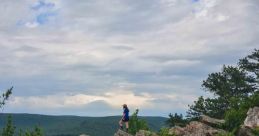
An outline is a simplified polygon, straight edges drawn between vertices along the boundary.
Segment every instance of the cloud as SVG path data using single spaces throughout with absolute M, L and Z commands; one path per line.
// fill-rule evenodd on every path
M 39 111 L 45 114 L 55 114 L 55 112 L 51 113 L 50 111 L 63 111 L 61 110 L 70 111 L 80 111 L 83 113 L 91 109 L 97 112 L 101 105 L 102 109 L 107 111 L 111 110 L 115 110 L 121 107 L 125 102 L 129 106 L 132 111 L 140 108 L 143 113 L 153 109 L 160 110 L 169 110 L 167 109 L 173 110 L 170 107 L 171 103 L 175 103 L 173 109 L 178 109 L 179 110 L 187 108 L 187 103 L 195 99 L 195 96 L 190 95 L 168 94 L 166 95 L 162 93 L 158 93 L 154 95 L 146 92 L 142 92 L 141 94 L 135 94 L 130 91 L 112 91 L 104 94 L 98 95 L 76 94 L 65 95 L 63 94 L 58 94 L 43 96 L 23 96 L 25 97 L 17 96 L 12 98 L 8 101 L 8 105 L 4 108 L 13 112 L 18 112 L 15 110 L 25 109 L 31 111 Z M 148 115 L 154 115 L 156 114 L 150 113 L 145 114 Z M 184 99 L 189 99 L 187 101 Z M 83 108 L 87 108 L 83 110 Z
M 135 106 L 147 106 L 143 113 L 155 112 L 156 107 L 161 107 L 161 112 L 166 113 L 186 110 L 186 106 L 191 103 L 197 96 L 205 94 L 199 85 L 205 79 L 209 73 L 220 71 L 222 64 L 235 65 L 238 60 L 245 56 L 255 48 L 258 48 L 259 21 L 258 16 L 258 2 L 254 0 L 231 0 L 227 1 L 219 0 L 201 0 L 197 1 L 187 0 L 128 0 L 124 1 L 116 0 L 111 1 L 79 0 L 77 2 L 64 0 L 46 0 L 34 1 L 30 0 L 14 2 L 10 0 L 4 0 L 0 6 L 1 13 L 7 13 L 0 16 L 0 74 L 5 76 L 0 78 L 1 87 L 2 91 L 10 86 L 15 86 L 13 100 L 18 105 L 24 103 L 31 105 L 42 105 L 42 109 L 49 109 L 59 107 L 54 113 L 72 113 L 68 107 L 86 106 L 85 110 L 90 109 L 97 112 L 94 108 L 98 104 L 102 107 L 107 106 L 111 113 L 116 113 L 119 105 L 125 101 Z M 11 111 L 28 112 L 45 112 L 39 108 L 22 110 L 16 107 Z M 75 114 L 84 112 L 81 107 L 76 109 Z M 50 103 L 44 104 L 47 99 Z M 174 108 L 169 105 L 176 105 Z

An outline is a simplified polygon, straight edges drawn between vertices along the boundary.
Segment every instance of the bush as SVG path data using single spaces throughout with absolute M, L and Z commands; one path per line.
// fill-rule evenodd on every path
M 257 136 L 259 135 L 259 127 L 256 127 L 256 128 L 252 130 L 252 133 Z
M 228 111 L 227 111 L 225 115 L 225 121 L 226 121 L 224 125 L 224 128 L 229 131 L 234 131 L 234 132 L 239 128 L 242 123 L 243 125 L 243 123 L 245 119 L 247 110 L 241 109 L 238 110 L 232 109 Z

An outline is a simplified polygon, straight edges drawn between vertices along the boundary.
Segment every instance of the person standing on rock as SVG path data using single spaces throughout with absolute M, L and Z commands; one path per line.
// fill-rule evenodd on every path
M 129 125 L 128 121 L 129 123 L 129 110 L 126 104 L 121 105 L 123 106 L 123 115 L 121 120 L 119 121 L 120 129 L 123 130 L 123 123 L 125 123 L 126 127 L 126 132 L 128 132 Z

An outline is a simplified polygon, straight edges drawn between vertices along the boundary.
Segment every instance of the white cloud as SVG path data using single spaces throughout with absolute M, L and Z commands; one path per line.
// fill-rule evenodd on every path
M 62 108 L 70 108 L 86 106 L 87 105 L 97 101 L 103 101 L 108 104 L 112 107 L 117 108 L 121 108 L 121 105 L 125 103 L 133 107 L 150 106 L 149 100 L 150 101 L 154 99 L 153 97 L 148 94 L 144 94 L 139 96 L 129 91 L 117 91 L 115 92 L 109 92 L 105 93 L 102 95 L 97 95 L 77 94 L 69 95 L 59 94 L 43 96 L 35 96 L 21 97 L 17 96 L 12 98 L 8 103 L 9 106 L 14 107 L 23 107 L 27 106 L 32 108 L 33 109 L 37 109 Z
M 24 24 L 26 25 L 25 26 L 29 28 L 35 28 L 39 26 L 40 25 L 36 22 L 28 22 Z
M 254 0 L 200 0 L 196 2 L 189 0 L 164 0 L 158 1 L 140 0 L 88 1 L 80 0 L 76 2 L 72 1 L 46 0 L 45 3 L 53 3 L 34 12 L 31 8 L 40 3 L 30 0 L 15 2 L 11 0 L 4 0 L 0 6 L 1 13 L 7 13 L 0 16 L 0 60 L 0 74 L 5 76 L 0 79 L 6 86 L 15 86 L 13 103 L 18 106 L 23 103 L 33 106 L 38 105 L 49 107 L 59 107 L 87 105 L 99 101 L 103 101 L 110 106 L 116 107 L 125 102 L 135 106 L 145 105 L 162 107 L 170 102 L 180 108 L 187 104 L 185 97 L 192 99 L 204 92 L 200 88 L 201 81 L 206 78 L 208 73 L 219 71 L 222 64 L 235 64 L 240 58 L 245 56 L 253 49 L 258 47 L 259 21 L 258 2 Z M 47 12 L 55 12 L 55 17 L 43 17 L 43 21 L 49 21 L 43 25 L 35 20 L 39 15 Z M 107 90 L 118 87 L 124 87 L 131 90 L 124 93 L 113 91 L 107 94 Z M 69 96 L 63 95 L 70 91 L 76 95 Z M 164 108 L 165 112 L 172 110 Z M 162 98 L 167 99 L 164 103 Z M 157 104 L 152 101 L 156 100 Z

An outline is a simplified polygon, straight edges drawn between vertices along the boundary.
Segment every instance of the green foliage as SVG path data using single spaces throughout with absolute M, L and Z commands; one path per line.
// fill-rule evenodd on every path
M 137 108 L 136 110 L 132 115 L 130 118 L 129 125 L 129 133 L 132 134 L 136 134 L 136 132 L 138 132 L 140 130 L 149 130 L 148 125 L 146 121 L 142 119 L 139 119 L 138 114 L 139 110 Z
M 36 126 L 33 131 L 26 131 L 24 134 L 24 136 L 43 136 L 43 132 L 42 129 Z
M 257 79 L 249 82 L 254 83 L 258 85 L 259 81 L 258 83 L 259 73 L 259 50 L 257 49 L 255 49 L 253 53 L 252 51 L 252 54 L 242 59 L 240 59 L 239 63 L 239 67 L 246 71 L 250 73 L 252 73 L 255 75 L 253 76 L 257 76 L 253 79 Z
M 203 114 L 216 118 L 224 118 L 225 112 L 230 109 L 239 107 L 240 103 L 243 100 L 248 98 L 249 94 L 254 92 L 256 90 L 247 82 L 251 78 L 247 76 L 245 72 L 236 67 L 228 66 L 224 66 L 221 72 L 214 73 L 210 74 L 207 80 L 203 81 L 203 86 L 205 90 L 210 92 L 214 94 L 215 98 L 209 98 L 203 99 L 205 98 L 201 97 L 194 103 L 195 104 L 190 106 L 190 110 L 187 112 L 188 116 L 192 118 L 192 117 L 196 118 L 200 115 Z
M 252 107 L 259 106 L 259 92 L 256 92 L 247 99 L 243 101 L 242 102 L 239 107 L 240 108 L 233 109 L 229 109 L 231 110 L 226 111 L 225 117 L 225 121 L 224 128 L 230 131 L 236 132 L 240 126 L 244 121 L 246 117 L 246 114 L 249 108 Z
M 15 136 L 16 134 L 15 129 L 16 131 L 16 127 L 13 125 L 12 118 L 9 114 L 6 125 L 3 129 L 1 133 L 2 136 Z M 34 130 L 30 131 L 28 130 L 25 132 L 20 129 L 19 133 L 18 131 L 18 136 L 43 136 L 43 132 L 41 128 L 37 127 L 35 127 Z
M 164 127 L 160 129 L 158 133 L 159 136 L 177 136 L 174 134 L 169 134 L 169 128 L 164 128 Z
M 15 127 L 13 125 L 11 116 L 8 116 L 7 124 L 6 125 L 3 129 L 1 135 L 4 136 L 13 136 L 15 132 Z
M 258 136 L 259 134 L 259 127 L 256 127 L 256 128 L 252 130 L 252 133 L 256 136 Z
M 228 133 L 222 133 L 215 135 L 218 136 L 235 136 L 234 133 L 230 132 L 226 132 Z
M 239 109 L 240 110 L 232 109 L 230 111 L 229 109 L 226 113 L 225 118 L 226 123 L 225 121 L 224 128 L 227 130 L 232 131 L 240 127 L 241 124 L 243 123 L 246 116 L 246 114 L 247 110 Z
M 179 114 L 179 116 L 176 112 L 174 115 L 170 113 L 169 115 L 169 119 L 165 122 L 171 127 L 178 126 L 183 127 L 189 122 L 185 119 L 184 119 L 182 114 Z

